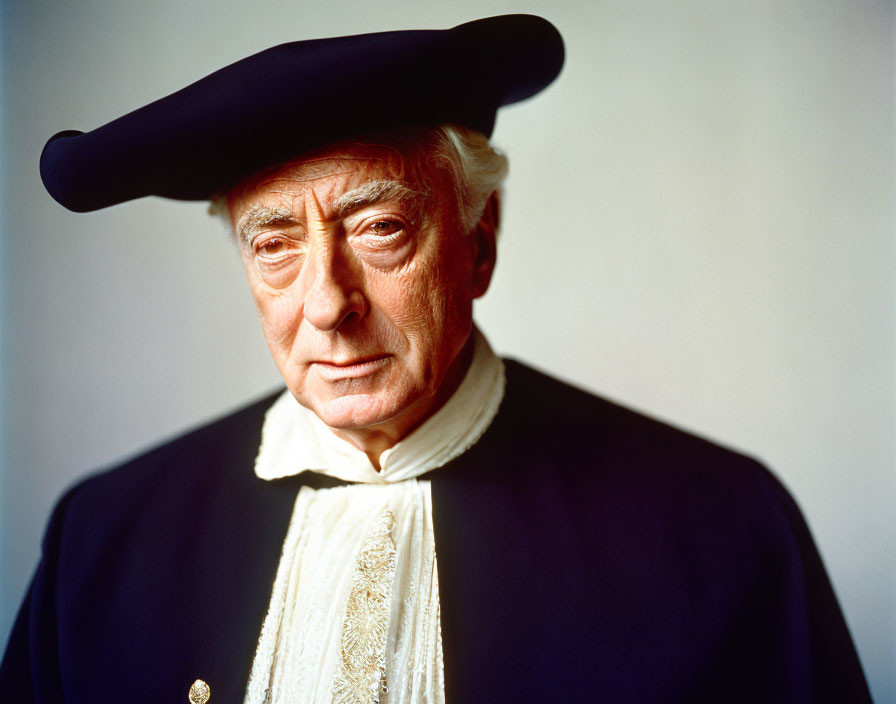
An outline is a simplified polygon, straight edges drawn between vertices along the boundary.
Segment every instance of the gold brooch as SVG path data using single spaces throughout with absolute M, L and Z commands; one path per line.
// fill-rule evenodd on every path
M 206 682 L 200 679 L 198 679 L 191 685 L 188 696 L 190 704 L 206 704 L 210 698 L 210 687 Z

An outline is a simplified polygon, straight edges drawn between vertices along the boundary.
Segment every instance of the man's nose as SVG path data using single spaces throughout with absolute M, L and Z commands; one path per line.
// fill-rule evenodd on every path
M 353 316 L 363 318 L 367 311 L 366 299 L 357 283 L 357 278 L 348 256 L 339 251 L 339 243 L 326 237 L 327 241 L 313 243 L 304 263 L 302 274 L 308 277 L 308 288 L 304 298 L 304 318 L 317 329 L 323 331 L 336 331 Z

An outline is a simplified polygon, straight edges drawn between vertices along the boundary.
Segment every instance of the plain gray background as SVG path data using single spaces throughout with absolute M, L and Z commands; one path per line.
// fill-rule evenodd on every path
M 9 0 L 2 4 L 2 491 L 0 637 L 7 632 L 37 558 L 42 527 L 55 497 L 77 478 L 212 418 L 278 385 L 232 244 L 203 206 L 149 199 L 86 215 L 71 214 L 52 202 L 40 185 L 36 162 L 45 139 L 62 128 L 90 129 L 251 53 L 282 41 L 386 29 L 446 27 L 478 17 L 516 11 L 542 13 L 558 26 L 568 42 L 567 66 L 556 84 L 534 100 L 501 113 L 494 138 L 511 159 L 497 277 L 476 316 L 496 349 L 762 459 L 778 473 L 801 505 L 825 559 L 878 702 L 896 701 L 894 490 L 894 25 L 892 4 L 881 0 L 757 0 L 745 3 L 651 0 L 632 2 L 338 2 L 167 0 L 153 2 Z M 375 109 L 400 109 L 404 97 L 397 86 Z

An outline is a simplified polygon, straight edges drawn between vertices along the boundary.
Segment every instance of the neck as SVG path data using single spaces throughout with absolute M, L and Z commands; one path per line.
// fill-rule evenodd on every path
M 441 408 L 459 387 L 467 372 L 472 361 L 475 337 L 471 334 L 461 351 L 452 363 L 435 394 L 419 400 L 398 417 L 379 425 L 366 428 L 347 429 L 333 429 L 334 433 L 364 452 L 378 473 L 381 469 L 379 459 L 381 454 L 412 432 Z

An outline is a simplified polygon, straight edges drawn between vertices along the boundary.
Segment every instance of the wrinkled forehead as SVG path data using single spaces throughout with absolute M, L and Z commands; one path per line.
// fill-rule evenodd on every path
M 231 190 L 226 200 L 232 216 L 255 203 L 283 202 L 302 197 L 309 189 L 313 189 L 318 199 L 328 200 L 371 181 L 382 180 L 405 182 L 412 187 L 417 185 L 419 172 L 417 153 L 382 144 L 356 144 L 348 143 L 333 146 L 302 155 L 254 175 Z

